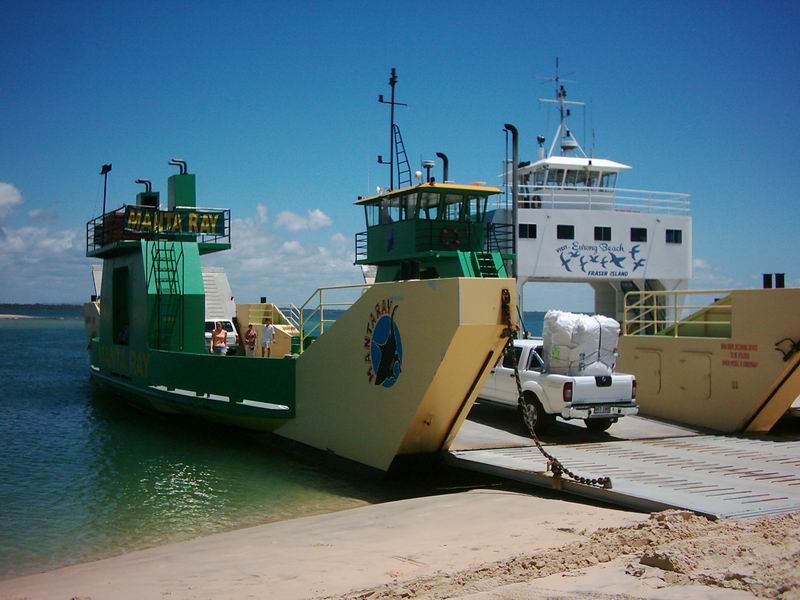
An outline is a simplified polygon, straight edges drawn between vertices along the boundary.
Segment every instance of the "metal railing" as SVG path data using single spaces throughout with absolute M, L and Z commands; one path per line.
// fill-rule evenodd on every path
M 632 291 L 625 294 L 624 301 L 624 317 L 623 334 L 629 336 L 650 335 L 672 337 L 696 337 L 731 338 L 732 320 L 731 290 L 680 290 L 678 291 Z
M 484 248 L 486 252 L 498 252 L 506 254 L 513 254 L 514 244 L 514 233 L 512 224 L 492 223 L 488 223 L 486 235 L 484 242 Z
M 367 231 L 363 231 L 355 233 L 355 260 L 357 261 L 366 260 L 368 256 L 367 235 Z
M 230 209 L 224 209 L 193 207 L 176 207 L 175 211 L 156 211 L 163 215 L 177 212 L 186 213 L 194 212 L 202 216 L 203 213 L 221 213 L 223 217 L 222 232 L 197 232 L 177 231 L 158 227 L 151 231 L 143 231 L 130 228 L 126 223 L 126 214 L 131 210 L 145 210 L 154 211 L 152 207 L 136 205 L 122 205 L 122 206 L 88 221 L 86 225 L 86 253 L 89 254 L 98 250 L 105 246 L 119 242 L 145 239 L 149 240 L 162 239 L 188 241 L 215 244 L 230 244 Z
M 323 287 L 317 289 L 299 308 L 294 307 L 298 316 L 300 337 L 300 354 L 305 350 L 307 338 L 314 339 L 324 334 L 326 326 L 329 326 L 335 322 L 337 318 L 326 318 L 326 308 L 329 315 L 331 310 L 343 311 L 352 306 L 355 300 L 349 301 L 341 299 L 326 300 L 326 295 L 336 294 L 345 290 L 361 290 L 361 294 L 372 286 L 368 284 L 346 285 Z
M 299 322 L 295 320 L 293 312 L 297 308 L 292 305 L 285 309 L 283 309 L 272 303 L 265 303 L 250 305 L 247 312 L 247 324 L 264 324 L 268 318 L 275 325 L 287 325 L 291 326 L 299 331 Z
M 644 213 L 689 215 L 691 207 L 690 194 L 617 188 L 560 186 L 556 187 L 525 185 L 520 185 L 518 191 L 518 203 L 520 209 L 535 209 L 539 208 L 560 209 L 604 210 Z M 509 208 L 502 197 L 496 197 L 492 208 Z

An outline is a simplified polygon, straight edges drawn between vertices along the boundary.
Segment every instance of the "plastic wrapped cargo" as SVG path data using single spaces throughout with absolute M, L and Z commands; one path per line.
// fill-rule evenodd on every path
M 551 310 L 546 313 L 544 321 L 543 338 L 545 365 L 547 372 L 572 376 L 583 375 L 611 375 L 616 361 L 620 326 L 616 320 L 600 315 L 594 316 Z

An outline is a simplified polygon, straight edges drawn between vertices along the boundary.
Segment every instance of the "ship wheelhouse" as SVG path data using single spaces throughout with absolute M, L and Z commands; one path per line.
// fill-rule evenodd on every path
M 502 192 L 498 188 L 476 185 L 439 184 L 434 182 L 427 182 L 357 200 L 356 204 L 364 207 L 367 230 L 356 234 L 356 264 L 377 266 L 377 282 L 420 278 L 425 279 L 441 277 L 491 277 L 506 276 L 504 263 L 513 256 L 513 233 L 511 225 L 491 223 L 487 209 L 491 196 Z
M 520 186 L 519 208 L 590 208 L 593 204 L 595 208 L 612 208 L 617 178 L 620 172 L 630 169 L 630 166 L 610 160 L 559 156 L 539 160 L 534 163 L 523 163 L 518 170 L 518 182 Z

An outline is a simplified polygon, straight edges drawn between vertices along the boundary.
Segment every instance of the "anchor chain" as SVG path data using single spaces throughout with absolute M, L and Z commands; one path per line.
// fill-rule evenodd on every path
M 535 432 L 531 429 L 530 433 L 535 444 L 539 451 L 547 460 L 548 468 L 553 474 L 553 478 L 557 488 L 563 475 L 581 484 L 601 487 L 605 489 L 612 489 L 611 478 L 606 476 L 594 478 L 583 477 L 574 473 L 558 459 L 545 450 Z M 506 327 L 502 335 L 507 338 L 506 345 L 503 351 L 504 356 L 509 356 L 513 369 L 518 395 L 518 402 L 522 402 L 523 392 L 519 372 L 517 359 L 513 343 L 516 330 L 512 320 L 510 306 L 511 297 L 508 289 L 503 289 L 501 296 L 502 304 L 502 314 Z

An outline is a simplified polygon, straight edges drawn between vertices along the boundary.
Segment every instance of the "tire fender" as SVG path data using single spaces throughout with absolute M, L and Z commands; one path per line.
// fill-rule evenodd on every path
M 529 381 L 522 384 L 523 393 L 528 392 L 534 394 L 540 402 L 546 413 L 550 414 L 559 415 L 561 414 L 561 402 L 556 406 L 551 402 L 548 395 L 540 384 L 536 382 Z

